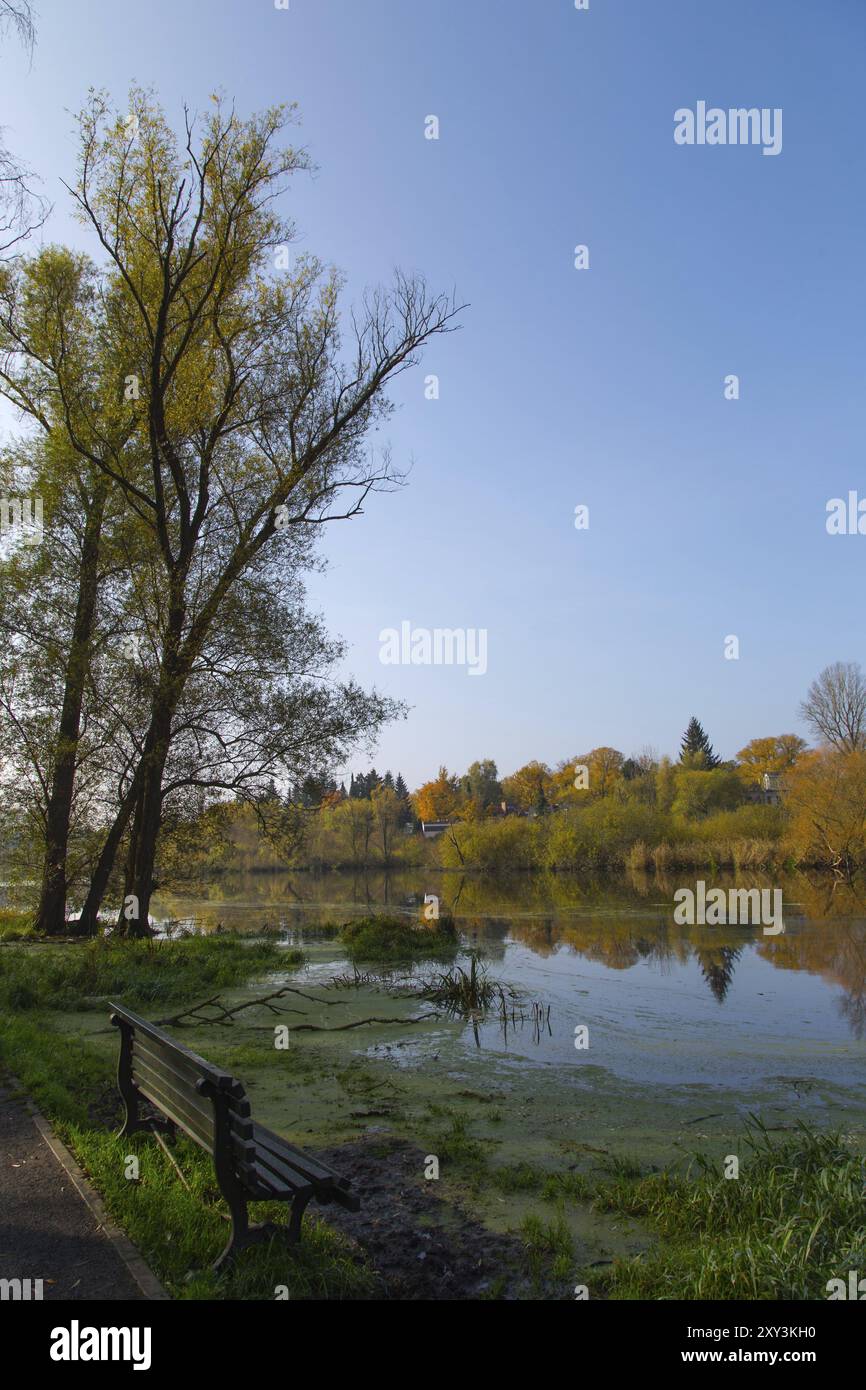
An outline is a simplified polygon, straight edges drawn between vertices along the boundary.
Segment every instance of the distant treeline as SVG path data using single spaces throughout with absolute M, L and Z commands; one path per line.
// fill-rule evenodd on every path
M 606 746 L 560 763 L 555 769 L 533 761 L 502 780 L 492 759 L 473 763 L 461 777 L 441 769 L 437 778 L 406 796 L 404 778 L 371 772 L 351 777 L 349 788 L 326 777 L 301 788 L 293 798 L 273 797 L 256 806 L 225 803 L 165 834 L 162 867 L 169 876 L 195 869 L 303 867 L 317 870 L 398 865 L 491 872 L 545 870 L 553 872 L 627 868 L 647 871 L 816 865 L 847 876 L 866 864 L 866 750 L 827 746 L 811 751 L 793 734 L 754 739 L 730 763 L 719 760 L 698 720 L 690 721 L 677 762 L 647 751 L 629 758 Z M 438 839 L 427 842 L 417 833 L 422 821 L 450 822 Z

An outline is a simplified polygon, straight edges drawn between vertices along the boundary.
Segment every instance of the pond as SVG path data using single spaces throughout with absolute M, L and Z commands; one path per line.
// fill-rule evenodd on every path
M 585 1123 L 592 1135 L 669 1151 L 704 1114 L 712 1112 L 725 1132 L 756 1112 L 773 1128 L 807 1118 L 861 1128 L 866 1077 L 866 906 L 849 890 L 800 878 L 783 883 L 785 930 L 768 936 L 758 927 L 675 926 L 672 884 L 654 877 L 591 881 L 572 876 L 519 877 L 513 881 L 414 872 L 394 875 L 257 875 L 222 879 L 183 893 L 162 892 L 153 902 L 154 916 L 201 929 L 280 930 L 284 941 L 305 947 L 307 981 L 321 985 L 346 970 L 343 947 L 317 931 L 322 925 L 381 911 L 418 917 L 426 894 L 435 894 L 462 931 L 462 962 L 476 952 L 492 977 L 544 1007 L 544 1026 L 534 1026 L 526 1009 L 506 1026 L 500 1018 L 415 1025 L 400 1033 L 374 1027 L 340 1034 L 340 1050 L 356 1059 L 386 1059 L 402 1085 L 416 1085 L 430 1066 L 439 1080 L 428 1084 L 439 1100 L 466 1087 L 495 1089 L 501 1082 L 540 1110 L 570 1108 L 566 1132 L 591 1091 L 595 1104 Z M 354 991 L 351 1005 L 380 1015 L 395 1005 L 363 989 Z M 414 976 L 430 974 L 430 966 L 418 966 Z
M 855 891 L 824 880 L 744 881 L 742 886 L 782 888 L 784 932 L 766 935 L 760 927 L 677 925 L 673 895 L 683 884 L 652 875 L 593 880 L 569 874 L 498 879 L 413 871 L 395 875 L 267 874 L 219 878 L 156 895 L 151 912 L 164 931 L 233 931 L 303 949 L 303 967 L 275 970 L 221 994 L 225 1005 L 242 1007 L 229 1027 L 186 1017 L 168 1031 L 243 1080 L 257 1119 L 304 1147 L 371 1146 L 374 1154 L 398 1140 L 421 1174 L 427 1156 L 445 1154 L 468 1140 L 490 1169 L 526 1165 L 536 1174 L 603 1173 L 623 1163 L 647 1169 L 686 1164 L 696 1151 L 717 1159 L 739 1152 L 753 1116 L 771 1132 L 792 1131 L 802 1120 L 821 1129 L 838 1129 L 855 1147 L 866 1150 L 866 905 Z M 476 958 L 503 990 L 509 1006 L 477 1018 L 454 1017 L 421 997 L 421 986 L 446 965 L 431 961 L 397 969 L 350 962 L 334 926 L 355 917 L 384 914 L 419 920 L 426 895 L 434 895 L 460 928 L 459 965 Z M 515 1231 L 524 1217 L 551 1216 L 538 1191 L 465 1180 L 452 1162 L 442 1186 L 494 1232 Z M 563 1213 L 583 1259 L 600 1264 L 646 1248 L 652 1236 L 634 1222 L 572 1201 Z M 116 1052 L 116 1038 L 101 1009 L 60 1016 L 61 1032 L 86 1036 L 109 1062 Z M 255 1001 L 284 988 L 276 1015 Z M 283 1024 L 290 1029 L 286 1048 L 275 1041 Z

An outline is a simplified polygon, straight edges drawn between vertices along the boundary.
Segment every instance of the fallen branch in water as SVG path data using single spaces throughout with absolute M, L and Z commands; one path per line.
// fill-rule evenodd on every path
M 434 1019 L 438 1020 L 442 1016 L 438 1013 L 433 1012 L 423 1015 L 404 1019 L 398 1018 L 390 1018 L 370 1017 L 331 1027 L 311 1024 L 302 1024 L 287 1028 L 288 1032 L 307 1031 L 322 1031 L 327 1032 L 347 1030 L 370 1024 L 387 1025 L 385 1024 L 406 1025 Z
M 301 1013 L 305 1011 L 289 1008 L 278 1008 L 270 1001 L 282 998 L 287 994 L 295 994 L 316 1004 L 331 1008 L 341 1001 L 319 999 L 291 986 L 284 986 L 278 990 L 266 995 L 229 1007 L 223 1003 L 220 995 L 216 995 L 174 1015 L 165 1017 L 154 1021 L 157 1026 L 171 1025 L 182 1026 L 187 1023 L 230 1025 L 237 1014 L 246 1009 L 262 1006 L 275 1014 Z M 206 1016 L 201 1013 L 206 1009 L 218 1010 L 217 1016 Z

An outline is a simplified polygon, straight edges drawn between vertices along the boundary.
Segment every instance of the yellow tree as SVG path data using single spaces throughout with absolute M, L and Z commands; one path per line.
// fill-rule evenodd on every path
M 502 780 L 502 791 L 507 801 L 521 810 L 543 809 L 553 798 L 553 782 L 551 770 L 547 765 L 538 761 L 531 761 L 506 778 Z
M 594 797 L 604 797 L 611 794 L 623 780 L 622 770 L 624 762 L 623 754 L 612 747 L 600 746 L 588 753 L 577 756 L 561 763 L 552 777 L 552 799 L 558 804 L 581 804 Z
M 800 862 L 827 865 L 840 874 L 847 874 L 866 859 L 866 751 L 847 752 L 831 749 L 822 749 L 802 756 L 786 778 L 786 801 L 791 817 L 787 841 Z
M 369 800 L 357 798 L 347 798 L 336 807 L 332 813 L 335 826 L 342 835 L 345 847 L 351 862 L 356 865 L 369 863 L 371 842 L 375 827 L 375 817 L 373 808 Z
M 456 814 L 460 800 L 459 786 L 456 778 L 449 776 L 445 767 L 441 765 L 437 778 L 422 785 L 416 792 L 413 798 L 416 814 L 420 820 L 427 822 L 445 820 Z
M 752 739 L 737 755 L 739 773 L 746 783 L 760 782 L 765 773 L 782 773 L 795 765 L 807 747 L 805 740 L 791 733 Z
M 387 391 L 395 378 L 417 363 L 425 343 L 453 328 L 456 305 L 446 296 L 431 294 L 421 276 L 396 273 L 392 286 L 371 289 L 354 311 L 342 311 L 340 275 L 307 253 L 288 261 L 294 227 L 280 211 L 291 175 L 310 166 L 306 153 L 283 142 L 294 111 L 283 105 L 244 119 L 221 97 L 200 120 L 186 112 L 181 133 L 174 130 L 152 96 L 135 87 L 119 109 L 94 90 L 79 117 L 79 168 L 69 190 L 100 262 L 74 260 L 79 272 L 67 276 L 69 257 L 55 257 L 54 275 L 42 257 L 44 295 L 33 300 L 29 264 L 18 257 L 0 267 L 0 392 L 41 432 L 102 477 L 141 524 L 158 579 L 162 611 L 148 713 L 136 741 L 138 755 L 105 841 L 108 874 L 126 834 L 125 892 L 137 902 L 137 918 L 118 917 L 119 932 L 146 935 L 170 753 L 181 719 L 185 693 L 230 604 L 242 602 L 245 588 L 259 573 L 296 573 L 323 526 L 361 514 L 366 498 L 397 479 L 386 452 L 373 454 L 366 440 L 392 410 Z
M 370 799 L 375 827 L 385 864 L 390 863 L 393 857 L 394 846 L 401 820 L 401 803 L 393 788 L 381 785 L 371 792 Z
M 587 766 L 589 775 L 589 789 L 592 794 L 601 797 L 611 794 L 622 780 L 623 753 L 609 746 L 602 746 L 592 750 L 582 761 Z

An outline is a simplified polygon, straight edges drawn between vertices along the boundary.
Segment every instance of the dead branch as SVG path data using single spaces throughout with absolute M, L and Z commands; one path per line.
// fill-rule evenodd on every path
M 268 994 L 231 1007 L 226 1006 L 218 994 L 174 1015 L 155 1020 L 156 1026 L 194 1024 L 215 1024 L 230 1026 L 236 1015 L 248 1008 L 263 1006 L 274 1014 L 301 1013 L 305 1012 L 297 1009 L 278 1008 L 270 1001 L 281 998 L 288 994 L 296 994 L 315 1004 L 331 1007 L 338 1005 L 341 1001 L 319 999 L 291 986 L 284 986 L 278 990 Z M 218 1010 L 216 1016 L 206 1016 L 201 1012 L 207 1009 Z

